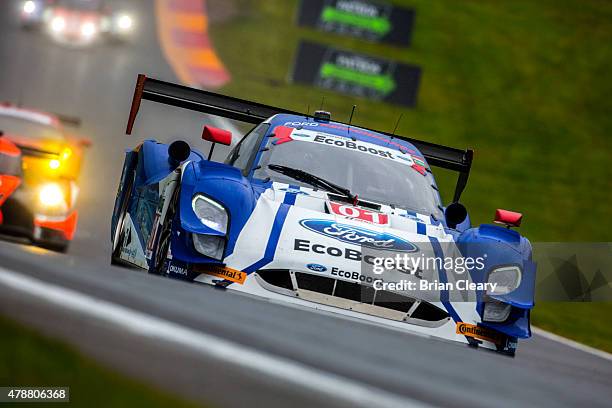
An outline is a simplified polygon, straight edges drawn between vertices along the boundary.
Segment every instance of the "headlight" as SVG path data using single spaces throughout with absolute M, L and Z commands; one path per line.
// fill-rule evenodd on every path
M 64 194 L 60 186 L 56 184 L 47 184 L 42 187 L 39 192 L 39 199 L 41 204 L 46 207 L 57 207 L 61 205 L 65 205 Z
M 95 35 L 97 31 L 97 29 L 94 23 L 90 22 L 87 22 L 82 25 L 81 30 L 81 34 L 86 37 L 91 37 Z
M 498 285 L 493 289 L 489 289 L 487 292 L 488 295 L 502 295 L 507 294 L 517 289 L 521 281 L 521 269 L 517 266 L 507 266 L 494 269 L 489 275 L 488 280 L 489 283 L 495 283 Z
M 58 159 L 51 159 L 49 162 L 49 166 L 52 170 L 56 170 L 60 167 L 61 163 Z
M 127 31 L 131 29 L 133 25 L 133 21 L 131 17 L 127 15 L 120 15 L 117 20 L 117 27 L 122 31 Z
M 486 302 L 484 307 L 483 320 L 493 322 L 502 322 L 506 321 L 510 314 L 511 306 L 512 305 L 492 300 Z
M 212 258 L 218 260 L 222 260 L 225 247 L 225 237 L 223 236 L 204 235 L 198 234 L 193 234 L 193 241 L 195 249 L 200 253 L 204 255 Z
M 228 215 L 224 207 L 217 202 L 203 195 L 199 194 L 192 199 L 192 207 L 195 214 L 202 223 L 208 227 L 223 234 L 227 234 Z
M 66 23 L 63 17 L 57 16 L 52 19 L 51 24 L 51 29 L 55 32 L 60 32 L 64 30 L 66 25 Z
M 72 154 L 72 149 L 71 149 L 68 147 L 67 147 L 62 150 L 61 156 L 63 160 L 67 160 Z
M 29 0 L 24 3 L 23 8 L 24 13 L 29 14 L 31 14 L 35 12 L 36 10 L 36 3 L 33 1 Z

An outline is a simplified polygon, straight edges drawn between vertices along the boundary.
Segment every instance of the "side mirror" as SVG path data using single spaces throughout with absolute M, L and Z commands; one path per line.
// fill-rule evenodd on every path
M 447 226 L 452 229 L 454 229 L 466 219 L 467 215 L 467 210 L 463 205 L 458 202 L 454 202 L 447 207 L 445 211 L 445 215 Z
M 206 125 L 203 130 L 202 139 L 208 141 L 212 143 L 209 153 L 208 158 L 209 162 L 211 159 L 215 144 L 218 143 L 229 146 L 231 145 L 232 135 L 229 131 Z
M 179 141 L 172 142 L 168 147 L 169 163 L 174 166 L 176 166 L 184 161 L 188 158 L 191 153 L 191 150 L 189 144 L 181 140 L 177 140 Z
M 520 213 L 501 209 L 497 209 L 495 215 L 494 222 L 500 224 L 506 225 L 507 228 L 513 227 L 519 227 L 521 223 L 523 215 Z

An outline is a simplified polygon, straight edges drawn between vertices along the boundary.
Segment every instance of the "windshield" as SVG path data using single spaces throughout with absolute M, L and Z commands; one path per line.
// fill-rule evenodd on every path
M 0 130 L 8 134 L 36 139 L 51 140 L 63 140 L 64 136 L 60 130 L 52 126 L 39 123 L 18 117 L 3 115 L 0 114 Z
M 270 170 L 267 166 L 271 164 L 285 166 L 311 173 L 350 190 L 352 194 L 358 195 L 360 199 L 386 204 L 416 211 L 420 213 L 441 217 L 439 193 L 432 185 L 434 181 L 431 173 L 415 169 L 421 161 L 415 162 L 410 154 L 401 154 L 399 151 L 360 141 L 353 141 L 349 138 L 302 130 L 294 130 L 290 139 L 279 140 L 271 137 L 267 144 L 268 150 L 264 152 L 259 168 L 254 172 L 257 178 L 269 178 L 274 181 L 310 187 L 307 183 L 300 182 L 286 175 Z

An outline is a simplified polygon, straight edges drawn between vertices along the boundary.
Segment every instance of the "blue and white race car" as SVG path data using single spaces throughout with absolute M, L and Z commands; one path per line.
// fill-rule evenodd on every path
M 237 143 L 224 163 L 215 162 L 180 140 L 169 145 L 147 140 L 127 152 L 112 218 L 112 264 L 136 266 L 154 273 L 204 283 L 345 315 L 513 355 L 519 338 L 530 338 L 530 311 L 534 305 L 535 266 L 529 241 L 509 227 L 520 225 L 522 215 L 497 209 L 495 221 L 501 225 L 487 224 L 472 228 L 466 209 L 458 201 L 465 187 L 472 162 L 472 151 L 452 148 L 331 121 L 329 113 L 320 111 L 311 116 L 139 76 L 126 133 L 131 134 L 142 98 L 256 125 Z M 430 165 L 459 172 L 454 201 L 444 208 Z M 205 125 L 203 138 L 214 143 L 231 144 L 230 132 Z

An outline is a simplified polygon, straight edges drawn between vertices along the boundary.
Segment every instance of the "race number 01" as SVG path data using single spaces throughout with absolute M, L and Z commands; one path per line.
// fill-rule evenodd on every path
M 364 221 L 375 224 L 384 225 L 388 223 L 388 215 L 373 211 L 371 211 L 357 207 L 331 202 L 330 204 L 332 212 L 338 215 L 341 215 L 346 217 L 358 219 Z

